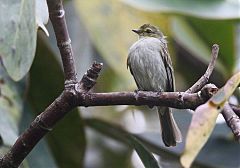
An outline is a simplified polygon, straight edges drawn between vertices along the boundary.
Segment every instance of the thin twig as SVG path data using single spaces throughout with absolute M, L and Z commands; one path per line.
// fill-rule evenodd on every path
M 237 116 L 240 117 L 240 107 L 236 105 L 230 104 L 231 107 Z
M 188 93 L 194 93 L 198 91 L 205 85 L 206 85 L 212 73 L 215 66 L 216 61 L 218 56 L 219 48 L 220 47 L 216 44 L 215 43 L 212 47 L 212 49 L 211 60 L 205 73 L 197 82 L 186 91 Z
M 222 114 L 226 121 L 226 122 L 231 129 L 234 135 L 236 140 L 239 142 L 240 142 L 240 119 L 234 112 L 231 107 L 228 103 L 225 103 L 224 108 Z

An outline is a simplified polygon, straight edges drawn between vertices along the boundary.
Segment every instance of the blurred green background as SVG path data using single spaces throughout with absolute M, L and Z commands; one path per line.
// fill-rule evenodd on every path
M 210 59 L 212 45 L 216 43 L 220 45 L 220 52 L 216 67 L 209 81 L 221 87 L 234 72 L 239 71 L 240 45 L 240 2 L 232 0 L 193 1 L 189 0 L 95 0 L 88 1 L 83 0 L 64 0 L 64 7 L 75 59 L 77 74 L 79 80 L 94 61 L 105 63 L 103 69 L 94 88 L 94 92 L 132 91 L 137 88 L 134 81 L 127 68 L 126 64 L 128 49 L 138 38 L 131 30 L 140 26 L 145 23 L 150 23 L 159 27 L 167 38 L 170 52 L 174 67 L 177 91 L 184 91 L 194 83 L 205 71 Z M 160 133 L 160 126 L 157 115 L 156 110 L 145 107 L 125 106 L 113 106 L 111 107 L 81 107 L 69 113 L 34 149 L 26 159 L 22 167 L 47 168 L 53 168 L 57 167 L 64 168 L 80 167 L 93 168 L 140 168 L 148 165 L 147 161 L 152 155 L 147 151 L 154 152 L 154 156 L 162 168 L 180 168 L 178 158 L 184 147 L 184 142 L 173 148 L 164 148 Z M 30 58 L 34 59 L 33 64 L 29 63 L 30 72 L 17 82 L 13 81 L 6 72 L 8 68 L 3 61 L 5 69 L 1 66 L 0 73 L 0 86 L 1 90 L 0 105 L 0 154 L 6 152 L 22 131 L 28 127 L 33 118 L 47 107 L 61 92 L 63 88 L 63 76 L 60 56 L 57 46 L 52 26 L 49 22 L 47 26 L 50 36 L 48 37 L 40 30 L 37 35 L 36 53 Z M 206 168 L 240 168 L 240 145 L 235 142 L 232 134 L 220 115 L 214 132 L 206 145 L 200 153 L 193 167 Z M 185 137 L 191 118 L 191 112 L 187 110 L 180 110 L 174 109 L 174 115 L 182 132 Z M 236 104 L 238 97 L 232 97 L 232 101 Z M 143 143 L 147 150 L 142 148 Z M 150 163 L 153 167 L 156 163 Z

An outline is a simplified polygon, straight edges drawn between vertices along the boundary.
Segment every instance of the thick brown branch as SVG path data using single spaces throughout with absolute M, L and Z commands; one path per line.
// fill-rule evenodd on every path
M 47 0 L 49 10 L 50 18 L 51 21 L 54 29 L 58 47 L 60 51 L 62 60 L 65 78 L 65 83 L 75 83 L 76 81 L 76 75 L 72 49 L 71 42 L 68 31 L 65 18 L 65 12 L 63 8 L 62 1 L 63 0 Z
M 216 44 L 215 43 L 212 47 L 212 49 L 211 60 L 205 73 L 197 82 L 186 91 L 188 93 L 194 93 L 200 90 L 201 90 L 202 87 L 207 84 L 208 81 L 212 73 L 215 66 L 216 61 L 218 56 L 219 46 Z

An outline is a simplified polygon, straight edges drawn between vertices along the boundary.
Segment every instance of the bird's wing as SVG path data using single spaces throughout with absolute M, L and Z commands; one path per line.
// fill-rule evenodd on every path
M 168 80 L 168 84 L 167 87 L 168 85 L 167 91 L 174 91 L 175 89 L 175 82 L 173 69 L 171 59 L 168 51 L 167 46 L 165 43 L 164 45 L 160 51 L 163 59 L 167 75 Z
M 137 81 L 134 75 L 131 67 L 130 56 L 128 56 L 127 61 L 127 70 L 129 66 L 129 68 L 131 73 L 134 78 L 136 84 L 139 90 L 140 86 Z

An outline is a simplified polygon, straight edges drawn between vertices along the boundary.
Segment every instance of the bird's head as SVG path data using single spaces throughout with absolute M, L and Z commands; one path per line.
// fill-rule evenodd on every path
M 150 24 L 146 24 L 142 25 L 139 29 L 133 29 L 132 31 L 138 34 L 140 38 L 145 37 L 150 37 L 161 38 L 165 38 L 165 37 L 161 31 L 156 27 Z

